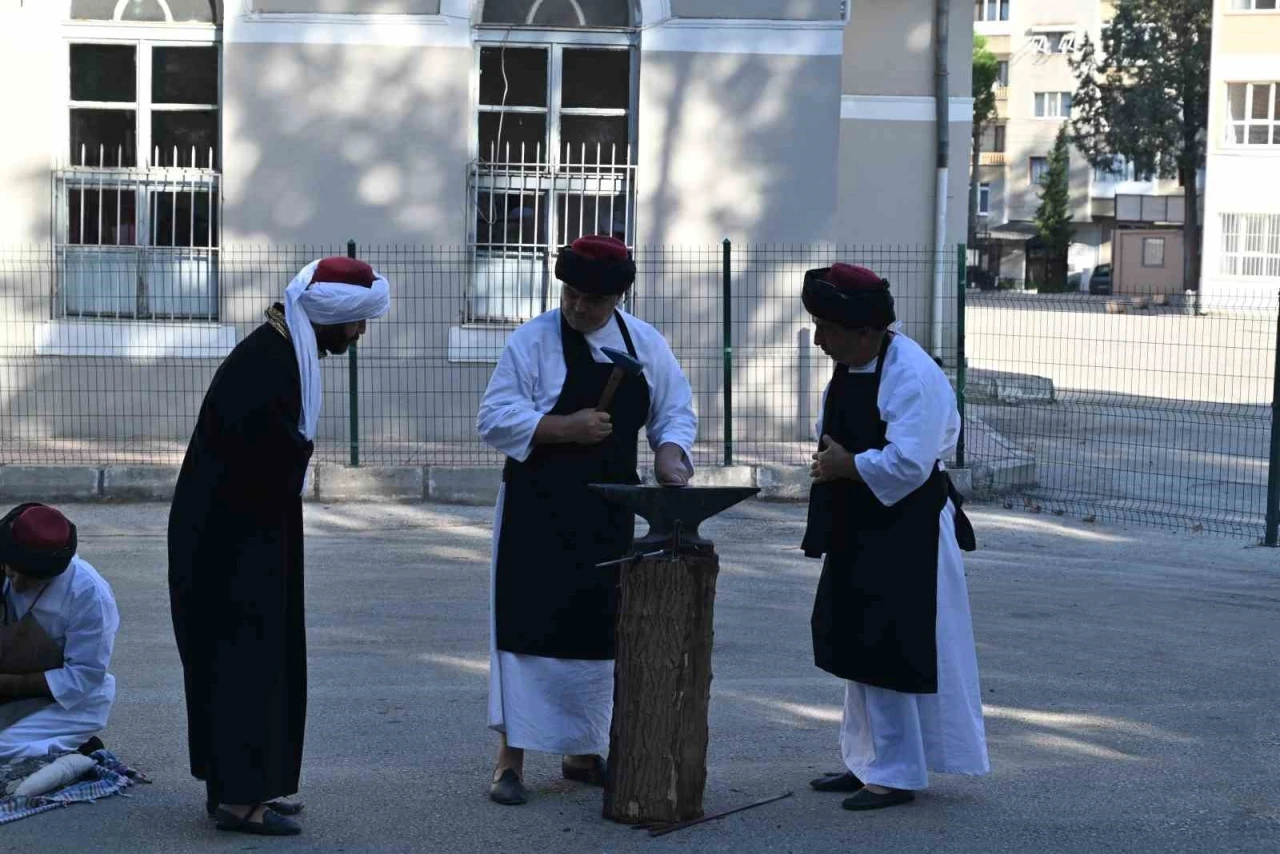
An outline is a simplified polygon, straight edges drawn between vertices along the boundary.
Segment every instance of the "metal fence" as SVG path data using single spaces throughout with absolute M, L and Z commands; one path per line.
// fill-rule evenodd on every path
M 1178 298 L 982 291 L 966 287 L 961 246 L 939 259 L 929 248 L 837 246 L 723 246 L 636 249 L 639 276 L 626 308 L 662 329 L 694 387 L 701 429 L 695 455 L 698 465 L 805 464 L 813 446 L 813 427 L 831 364 L 815 346 L 798 293 L 804 269 L 843 260 L 870 265 L 893 283 L 902 330 L 929 348 L 935 336 L 932 284 L 936 261 L 949 291 L 937 318 L 942 360 L 955 381 L 965 420 L 964 442 L 954 461 L 1009 494 L 1005 501 L 1033 512 L 1125 521 L 1275 540 L 1280 526 L 1280 448 L 1275 430 L 1277 299 L 1273 294 L 1206 301 L 1207 314 Z M 485 466 L 502 462 L 474 433 L 476 409 L 512 324 L 476 323 L 468 302 L 478 276 L 493 277 L 469 248 L 336 246 L 224 247 L 217 252 L 217 313 L 206 321 L 145 319 L 125 311 L 88 317 L 71 312 L 61 294 L 70 279 L 82 294 L 169 262 L 170 247 L 145 248 L 122 262 L 103 255 L 93 279 L 80 266 L 68 270 L 51 247 L 0 250 L 0 464 L 178 464 L 209 380 L 222 357 L 253 328 L 299 268 L 318 257 L 355 251 L 392 281 L 392 313 L 373 324 L 352 355 L 325 360 L 325 401 L 316 453 L 318 462 L 369 465 Z M 558 293 L 545 277 L 527 294 L 529 314 L 555 307 Z
M 351 356 L 325 360 L 325 395 L 316 460 L 345 464 L 468 466 L 499 464 L 500 457 L 477 439 L 474 426 L 477 406 L 512 324 L 475 323 L 467 301 L 479 275 L 492 287 L 493 268 L 477 264 L 474 249 L 462 248 L 333 246 L 266 247 L 223 246 L 217 257 L 217 314 L 206 322 L 167 322 L 104 310 L 90 318 L 66 311 L 62 291 L 72 279 L 81 294 L 94 288 L 82 269 L 68 270 L 47 246 L 0 251 L 0 463 L 55 464 L 178 464 L 206 388 L 222 356 L 252 329 L 298 270 L 314 258 L 354 251 L 387 277 L 393 286 L 393 311 L 373 324 Z M 694 387 L 701 429 L 696 454 L 698 464 L 803 464 L 813 446 L 813 424 L 831 365 L 813 345 L 809 320 L 798 297 L 804 269 L 841 260 L 869 265 L 892 281 L 905 332 L 929 341 L 935 252 L 930 248 L 834 246 L 722 246 L 639 248 L 635 252 L 639 274 L 626 308 L 662 329 Z M 162 250 L 139 248 L 135 257 L 100 256 L 96 269 L 101 287 L 118 289 L 120 280 L 167 262 Z M 941 319 L 948 363 L 953 362 L 957 327 L 952 295 L 959 275 L 959 248 L 940 258 L 950 306 Z M 555 284 L 540 277 L 528 300 L 529 314 L 554 307 L 559 299 Z
M 1132 522 L 1276 541 L 1278 463 L 1274 449 L 1273 408 L 1276 401 L 1277 299 L 1272 293 L 1213 300 L 1210 313 L 1197 313 L 1195 297 L 969 292 L 965 329 L 970 371 L 967 384 L 968 424 L 981 423 L 1007 443 L 1006 465 L 1013 471 L 1032 462 L 1035 480 L 1006 502 L 1036 512 Z

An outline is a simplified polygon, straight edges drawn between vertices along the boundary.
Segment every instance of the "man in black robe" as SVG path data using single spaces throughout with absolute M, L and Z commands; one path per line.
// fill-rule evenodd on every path
M 221 829 L 266 835 L 293 835 L 301 829 L 290 817 L 302 807 L 279 799 L 297 792 L 303 745 L 306 699 L 306 663 L 303 594 L 302 497 L 320 409 L 320 356 L 343 353 L 365 332 L 366 322 L 389 309 L 388 283 L 368 265 L 355 259 L 327 258 L 306 266 L 286 289 L 285 302 L 267 309 L 266 322 L 243 340 L 219 367 L 204 399 L 176 487 L 168 527 L 170 594 L 173 626 L 184 670 L 191 772 L 207 786 L 207 810 Z

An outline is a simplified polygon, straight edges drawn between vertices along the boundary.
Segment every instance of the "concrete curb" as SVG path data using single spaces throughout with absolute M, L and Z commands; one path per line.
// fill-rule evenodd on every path
M 354 468 L 336 465 L 317 465 L 308 470 L 308 488 L 303 499 L 309 502 L 338 503 L 359 501 L 409 503 L 426 501 L 444 504 L 487 506 L 495 504 L 503 476 L 500 467 L 377 466 Z M 0 500 L 16 503 L 22 501 L 79 501 L 166 502 L 172 499 L 179 469 L 167 466 L 0 466 Z M 693 485 L 757 487 L 761 501 L 807 502 L 811 486 L 808 467 L 765 464 L 756 466 L 708 467 L 697 470 Z M 1032 458 L 1013 458 L 974 464 L 971 468 L 949 470 L 957 489 L 967 500 L 987 501 L 1037 484 L 1036 465 Z M 652 472 L 645 472 L 646 482 L 653 483 Z

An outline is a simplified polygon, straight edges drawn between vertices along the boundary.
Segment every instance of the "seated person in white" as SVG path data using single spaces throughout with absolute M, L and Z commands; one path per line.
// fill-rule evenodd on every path
M 76 528 L 61 512 L 39 503 L 20 504 L 0 520 L 0 566 L 4 574 L 0 636 L 0 763 L 76 750 L 105 727 L 115 696 L 115 680 L 108 670 L 120 616 L 110 587 L 92 566 L 78 557 Z

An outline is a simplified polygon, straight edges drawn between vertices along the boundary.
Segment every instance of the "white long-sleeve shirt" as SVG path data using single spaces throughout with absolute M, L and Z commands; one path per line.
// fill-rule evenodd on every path
M 882 420 L 887 424 L 887 446 L 880 450 L 867 450 L 855 456 L 855 464 L 861 477 L 883 505 L 893 506 L 922 486 L 932 473 L 935 463 L 945 460 L 957 443 L 961 425 L 954 392 L 944 372 L 916 342 L 901 333 L 893 338 L 886 354 L 877 400 Z M 874 373 L 878 361 L 874 360 L 869 365 L 849 369 L 851 373 Z M 823 413 L 819 412 L 816 431 L 821 435 Z M 823 412 L 830 388 L 829 384 L 823 396 Z
M 477 413 L 477 429 L 484 442 L 517 461 L 525 461 L 532 451 L 534 434 L 540 420 L 554 408 L 564 385 L 567 371 L 562 351 L 560 310 L 555 308 L 527 322 L 512 333 L 494 371 Z M 669 443 L 681 447 L 690 461 L 698 427 L 691 387 L 662 333 L 649 324 L 622 311 L 650 392 L 650 409 L 645 431 L 652 450 Z M 594 360 L 602 364 L 610 361 L 600 348 L 627 349 L 617 324 L 612 318 L 603 328 L 585 336 Z
M 115 636 L 119 626 L 119 614 L 110 586 L 92 566 L 77 556 L 65 572 L 51 580 L 43 592 L 16 593 L 7 581 L 5 585 L 6 602 L 11 619 L 21 618 L 30 612 L 49 638 L 64 645 L 63 667 L 44 672 L 46 682 L 56 702 L 64 709 L 71 710 L 100 694 L 113 696 L 114 680 L 109 671 Z

